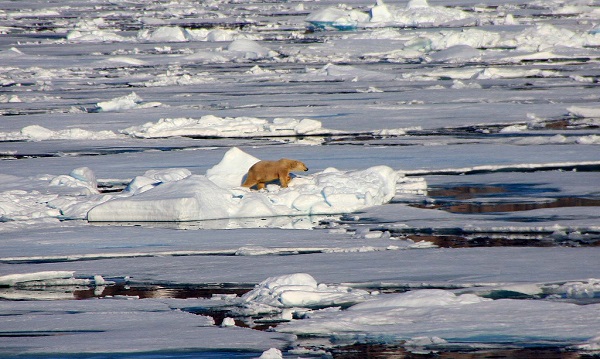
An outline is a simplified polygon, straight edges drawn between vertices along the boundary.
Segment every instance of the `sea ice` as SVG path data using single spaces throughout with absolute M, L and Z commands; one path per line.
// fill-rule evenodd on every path
M 457 295 L 446 290 L 429 290 L 425 289 L 398 294 L 382 295 L 352 306 L 344 311 L 316 311 L 305 314 L 310 319 L 298 320 L 278 326 L 276 331 L 305 335 L 330 336 L 333 332 L 334 340 L 356 342 L 394 342 L 404 340 L 423 344 L 423 336 L 433 338 L 428 345 L 442 347 L 454 344 L 476 342 L 481 345 L 505 343 L 508 339 L 512 343 L 544 343 L 551 339 L 554 343 L 575 344 L 585 342 L 591 347 L 600 328 L 595 314 L 600 306 L 595 304 L 581 306 L 569 303 L 517 300 L 513 299 L 493 300 L 483 298 L 470 294 Z
M 98 111 L 107 112 L 118 112 L 125 111 L 133 109 L 141 108 L 156 107 L 162 105 L 157 102 L 143 103 L 142 98 L 138 96 L 134 91 L 131 94 L 112 99 L 112 100 L 100 102 L 96 105 Z
M 252 164 L 256 162 L 256 158 L 236 148 L 232 148 L 225 155 L 221 162 L 207 171 L 207 175 L 192 175 L 172 181 L 160 183 L 155 186 L 152 181 L 142 181 L 142 185 L 131 185 L 133 192 L 115 195 L 113 199 L 92 208 L 87 215 L 88 221 L 186 221 L 211 219 L 347 213 L 388 202 L 396 195 L 396 185 L 401 176 L 388 166 L 377 166 L 357 171 L 340 171 L 331 167 L 322 172 L 293 179 L 289 187 L 280 189 L 270 186 L 264 191 L 253 191 L 240 187 L 244 175 Z M 144 186 L 144 190 L 136 189 Z
M 113 139 L 121 136 L 109 130 L 101 131 L 93 131 L 77 128 L 73 128 L 55 131 L 39 125 L 29 125 L 16 132 L 0 132 L 0 140 L 7 141 L 35 141 L 58 140 L 96 140 Z
M 153 30 L 142 30 L 137 34 L 137 38 L 139 41 L 160 42 L 183 42 L 188 41 L 185 30 L 180 27 L 176 26 L 164 26 Z
M 242 296 L 239 303 L 242 307 L 241 311 L 247 314 L 252 313 L 279 311 L 285 308 L 320 308 L 352 304 L 361 302 L 370 297 L 370 293 L 366 291 L 342 286 L 319 284 L 311 275 L 304 273 L 294 273 L 296 274 L 285 275 L 268 278 L 259 284 L 251 291 Z
M 257 42 L 253 40 L 247 39 L 238 39 L 233 41 L 226 47 L 229 52 L 240 54 L 242 58 L 249 60 L 253 60 L 265 58 L 271 58 L 276 56 L 279 54 L 275 51 L 273 51 L 261 45 Z
M 276 118 L 272 121 L 250 117 L 227 117 L 223 118 L 212 115 L 206 115 L 199 118 L 164 118 L 155 123 L 149 122 L 140 126 L 134 126 L 121 130 L 121 133 L 140 138 L 160 138 L 178 136 L 225 137 L 282 136 L 309 135 L 334 132 L 332 130 L 322 129 L 320 121 L 309 119 Z
M 44 271 L 40 272 L 17 274 L 13 274 L 0 276 L 0 286 L 28 285 L 28 284 L 35 285 L 52 282 L 56 283 L 61 282 L 65 283 L 70 280 L 74 280 L 73 276 L 75 272 L 71 271 Z
M 2 42 L 0 53 L 1 172 L 0 177 L 0 297 L 0 340 L 0 355 L 76 355 L 138 352 L 141 357 L 185 351 L 251 350 L 258 356 L 281 358 L 279 349 L 295 347 L 303 338 L 233 326 L 239 317 L 224 319 L 222 327 L 209 317 L 185 312 L 193 303 L 220 302 L 244 315 L 265 311 L 284 322 L 275 330 L 316 336 L 319 347 L 358 342 L 401 342 L 413 349 L 560 346 L 578 351 L 600 351 L 598 316 L 598 248 L 592 246 L 600 230 L 596 206 L 571 206 L 569 201 L 596 204 L 600 112 L 597 95 L 600 36 L 600 8 L 588 0 L 523 0 L 502 4 L 415 0 L 393 3 L 379 0 L 308 2 L 186 2 L 73 2 L 68 5 L 21 0 L 0 10 Z M 143 285 L 167 283 L 204 287 L 207 283 L 259 284 L 243 298 L 219 293 L 220 300 L 120 297 L 72 301 L 84 292 L 108 295 L 117 277 Z M 425 180 L 413 176 L 424 176 L 437 188 L 493 188 L 508 192 L 494 194 L 470 193 L 460 204 L 527 203 L 544 204 L 561 197 L 568 206 L 502 213 L 449 214 L 432 194 L 428 199 L 409 197 L 427 190 Z M 248 168 L 260 158 L 277 158 L 284 152 L 307 163 L 314 173 L 295 177 L 287 190 L 273 184 L 260 193 L 239 187 Z M 508 241 L 528 235 L 553 247 L 440 248 L 417 237 L 460 232 L 466 242 L 478 237 Z M 215 221 L 130 224 L 89 223 L 83 219 L 95 210 L 105 218 L 171 220 L 226 217 Z M 322 141 L 323 146 L 297 146 L 281 136 L 308 137 Z M 355 288 L 413 288 L 411 292 L 387 295 Z M 526 296 L 528 300 L 482 298 L 509 294 Z M 350 32 L 306 31 L 307 20 L 313 26 Z M 359 211 L 346 217 L 310 215 Z M 440 210 L 411 207 L 407 203 L 440 206 Z M 222 156 L 223 147 L 242 146 L 254 156 L 235 148 Z M 172 295 L 171 291 L 156 290 L 151 295 Z M 454 290 L 415 290 L 434 287 Z
M 291 339 L 288 335 L 271 332 L 256 331 L 248 328 L 215 326 L 213 318 L 173 309 L 159 299 L 131 300 L 108 299 L 69 301 L 65 300 L 47 301 L 41 306 L 31 301 L 11 302 L 3 300 L 0 304 L 0 313 L 5 319 L 0 324 L 0 333 L 32 333 L 36 335 L 8 335 L 0 338 L 0 354 L 5 355 L 13 348 L 19 348 L 19 353 L 46 357 L 50 352 L 57 357 L 73 353 L 93 355 L 99 353 L 118 353 L 117 355 L 135 356 L 135 353 L 188 350 L 215 350 L 254 351 L 260 353 L 271 348 L 283 348 Z

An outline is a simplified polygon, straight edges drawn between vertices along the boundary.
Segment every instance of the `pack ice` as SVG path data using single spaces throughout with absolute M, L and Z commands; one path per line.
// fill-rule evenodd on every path
M 347 213 L 388 202 L 395 196 L 397 183 L 401 176 L 388 166 L 377 166 L 355 171 L 340 171 L 334 168 L 329 168 L 316 174 L 294 177 L 288 188 L 281 188 L 276 185 L 268 185 L 264 191 L 254 191 L 240 186 L 249 168 L 260 160 L 234 147 L 226 153 L 220 163 L 209 169 L 205 175 L 193 175 L 178 169 L 136 177 L 123 193 L 91 209 L 86 216 L 89 221 L 187 221 L 217 219 Z

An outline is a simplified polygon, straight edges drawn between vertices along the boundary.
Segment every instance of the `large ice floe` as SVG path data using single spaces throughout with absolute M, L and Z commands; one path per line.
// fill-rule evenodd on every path
M 387 166 L 377 166 L 355 171 L 340 171 L 334 168 L 330 168 L 315 174 L 294 177 L 288 188 L 281 188 L 277 185 L 268 185 L 264 191 L 254 191 L 240 186 L 247 171 L 259 159 L 244 152 L 237 148 L 232 148 L 225 155 L 220 163 L 209 169 L 205 175 L 192 175 L 179 169 L 172 170 L 176 174 L 166 171 L 158 177 L 146 174 L 133 179 L 124 192 L 90 210 L 87 214 L 88 221 L 187 221 L 232 218 L 263 217 L 346 213 L 389 202 L 396 193 L 396 184 L 401 178 L 398 172 Z
M 361 303 L 356 304 L 345 310 L 331 310 L 315 311 L 305 314 L 305 319 L 278 326 L 277 331 L 303 335 L 332 337 L 337 342 L 351 342 L 391 343 L 404 340 L 408 346 L 421 347 L 448 347 L 454 345 L 468 343 L 474 347 L 510 342 L 515 344 L 526 343 L 547 343 L 551 341 L 558 344 L 580 343 L 590 346 L 595 345 L 599 327 L 596 314 L 599 305 L 583 305 L 545 301 L 531 301 L 511 299 L 493 300 L 472 294 L 456 294 L 446 290 L 436 289 L 425 289 L 396 294 L 375 296 Z

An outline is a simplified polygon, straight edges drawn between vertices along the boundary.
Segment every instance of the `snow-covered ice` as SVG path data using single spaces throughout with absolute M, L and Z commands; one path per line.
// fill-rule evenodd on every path
M 567 343 L 593 341 L 599 329 L 595 314 L 598 309 L 598 305 L 583 306 L 567 303 L 534 302 L 510 299 L 496 300 L 486 299 L 470 294 L 456 295 L 448 291 L 436 289 L 414 291 L 393 295 L 382 295 L 378 298 L 355 305 L 344 311 L 327 311 L 310 313 L 310 318 L 279 326 L 278 331 L 306 335 L 334 335 L 338 341 L 359 342 L 397 342 L 401 340 L 409 340 L 413 346 L 415 339 L 426 337 L 432 339 L 428 342 L 419 341 L 420 346 L 432 348 L 455 344 L 469 344 L 474 347 L 505 342 L 539 344 L 549 341 Z
M 331 347 L 361 343 L 418 352 L 505 350 L 525 348 L 534 356 L 548 349 L 567 354 L 598 353 L 599 239 L 600 106 L 598 68 L 600 57 L 600 7 L 596 1 L 520 1 L 496 2 L 425 0 L 278 1 L 241 3 L 237 1 L 110 2 L 73 0 L 68 2 L 0 1 L 0 317 L 0 355 L 39 356 L 105 355 L 270 358 L 332 355 Z M 311 171 L 293 175 L 288 189 L 272 184 L 257 192 L 240 186 L 249 167 L 258 160 L 287 157 L 304 161 Z
M 335 214 L 353 212 L 364 208 L 383 204 L 391 200 L 396 194 L 396 185 L 401 175 L 389 167 L 380 166 L 354 171 L 341 171 L 331 168 L 317 174 L 293 178 L 289 188 L 281 188 L 277 185 L 270 186 L 264 191 L 255 192 L 240 187 L 246 172 L 258 159 L 236 148 L 232 148 L 225 155 L 222 161 L 207 171 L 207 176 L 193 175 L 170 181 L 156 181 L 138 176 L 129 186 L 137 189 L 130 196 L 120 195 L 90 209 L 85 218 L 93 222 L 130 221 L 134 222 L 163 221 L 196 221 L 229 218 Z M 140 181 L 144 185 L 135 185 Z

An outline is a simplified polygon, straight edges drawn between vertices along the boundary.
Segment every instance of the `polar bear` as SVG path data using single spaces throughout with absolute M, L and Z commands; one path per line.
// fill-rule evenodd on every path
M 265 184 L 272 181 L 279 180 L 281 187 L 286 189 L 291 178 L 289 173 L 295 171 L 307 171 L 308 169 L 304 163 L 300 161 L 284 158 L 274 161 L 260 161 L 251 166 L 248 172 L 246 179 L 241 186 L 250 188 L 256 186 L 258 190 L 265 188 Z

